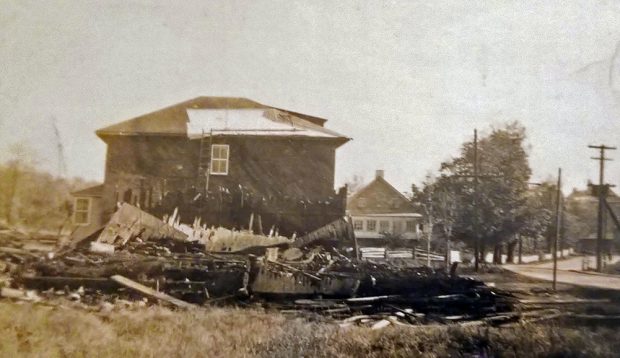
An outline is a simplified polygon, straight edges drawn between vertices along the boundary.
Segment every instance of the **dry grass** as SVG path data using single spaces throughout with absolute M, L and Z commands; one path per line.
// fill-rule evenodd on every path
M 254 356 L 275 357 L 380 357 L 384 356 L 417 357 L 471 356 L 484 353 L 495 356 L 550 357 L 571 357 L 614 356 L 614 352 L 620 351 L 620 334 L 610 330 L 593 331 L 543 326 L 523 326 L 507 329 L 422 328 L 392 327 L 378 331 L 362 328 L 340 329 L 334 325 L 287 318 L 279 314 L 249 309 L 216 308 L 189 312 L 176 312 L 159 307 L 114 312 L 98 313 L 75 309 L 13 303 L 4 300 L 0 305 L 0 356 L 7 357 L 234 357 Z

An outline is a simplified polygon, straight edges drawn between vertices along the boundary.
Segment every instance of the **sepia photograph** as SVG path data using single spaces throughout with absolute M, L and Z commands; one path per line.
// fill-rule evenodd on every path
M 0 0 L 0 357 L 616 357 L 620 355 L 620 1 L 608 0 L 381 0 Z

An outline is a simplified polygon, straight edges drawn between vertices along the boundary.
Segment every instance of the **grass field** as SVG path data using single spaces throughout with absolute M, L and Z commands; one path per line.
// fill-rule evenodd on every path
M 363 327 L 341 328 L 333 324 L 316 322 L 298 318 L 288 318 L 278 313 L 253 309 L 215 308 L 180 312 L 156 306 L 107 312 L 92 312 L 76 308 L 14 303 L 0 300 L 0 356 L 5 357 L 246 357 L 253 356 L 276 357 L 381 357 L 385 356 L 408 357 L 482 356 L 521 357 L 582 357 L 615 356 L 620 350 L 620 333 L 607 329 L 592 331 L 582 328 L 524 325 L 513 328 L 485 328 L 425 327 L 421 328 L 391 327 L 375 331 Z

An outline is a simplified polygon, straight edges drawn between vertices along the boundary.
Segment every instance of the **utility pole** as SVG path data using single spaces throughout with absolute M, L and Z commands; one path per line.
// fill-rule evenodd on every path
M 433 204 L 432 206 L 433 200 L 434 189 L 431 185 L 430 193 L 427 199 L 428 201 L 424 207 L 427 217 L 428 221 L 427 252 L 427 266 L 431 268 L 430 255 L 431 245 L 430 245 L 432 237 L 433 229 Z
M 430 255 L 431 247 L 431 242 L 433 231 L 433 226 L 432 201 L 430 201 L 429 204 L 430 207 L 428 219 L 429 219 L 429 226 L 427 242 L 427 267 L 431 267 Z
M 479 180 L 478 155 L 478 144 L 477 129 L 474 129 L 474 182 L 474 198 L 473 202 L 474 206 L 473 221 L 474 244 L 475 262 L 475 272 L 478 272 L 479 268 L 480 250 L 480 246 L 478 230 L 478 184 Z
M 596 146 L 592 145 L 588 145 L 589 148 L 600 150 L 600 156 L 590 158 L 599 161 L 599 175 L 598 198 L 598 218 L 597 231 L 596 254 L 596 271 L 601 273 L 602 267 L 602 242 L 604 234 L 604 204 L 606 192 L 606 188 L 604 182 L 604 162 L 612 159 L 605 157 L 605 150 L 616 150 L 616 147 L 612 147 L 603 145 Z
M 473 204 L 472 221 L 472 227 L 474 242 L 474 255 L 475 271 L 477 272 L 479 268 L 481 255 L 481 247 L 479 231 L 479 212 L 478 208 L 479 198 L 479 183 L 481 178 L 495 178 L 502 177 L 502 175 L 486 174 L 480 174 L 478 147 L 478 138 L 477 129 L 475 129 L 474 134 L 473 151 L 474 149 L 473 170 L 473 175 L 469 174 L 462 174 L 454 175 L 455 178 L 473 178 L 474 182 Z
M 557 256 L 558 244 L 560 236 L 561 214 L 561 202 L 562 198 L 561 193 L 561 174 L 562 176 L 561 168 L 559 168 L 558 171 L 557 194 L 556 197 L 556 233 L 553 244 L 553 255 L 552 253 L 553 261 L 553 281 L 552 288 L 555 292 L 556 289 L 557 271 Z

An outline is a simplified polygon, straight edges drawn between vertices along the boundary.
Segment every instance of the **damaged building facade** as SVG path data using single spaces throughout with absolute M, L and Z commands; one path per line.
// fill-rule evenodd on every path
M 104 184 L 98 188 L 73 193 L 76 198 L 74 220 L 78 228 L 74 236 L 85 236 L 95 232 L 111 217 L 120 202 L 132 204 L 158 217 L 172 213 L 177 207 L 181 221 L 191 223 L 197 216 L 208 225 L 250 229 L 260 232 L 269 232 L 273 227 L 286 235 L 306 233 L 325 225 L 345 215 L 347 188 L 334 192 L 335 150 L 350 139 L 324 127 L 325 119 L 268 106 L 243 98 L 213 97 L 199 97 L 97 130 L 95 134 L 107 144 Z

